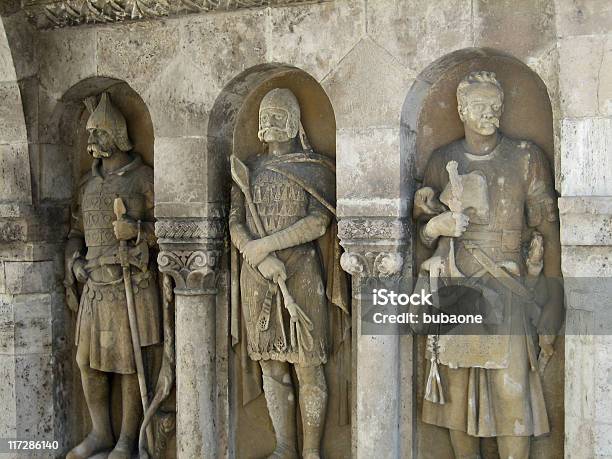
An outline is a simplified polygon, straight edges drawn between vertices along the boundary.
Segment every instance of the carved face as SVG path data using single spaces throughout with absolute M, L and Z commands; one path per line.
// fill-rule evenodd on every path
M 94 128 L 88 130 L 89 133 L 87 151 L 95 158 L 108 158 L 115 152 L 116 148 L 113 138 L 107 131 L 100 129 Z
M 487 83 L 476 83 L 471 85 L 458 107 L 460 117 L 466 128 L 473 131 L 481 135 L 493 135 L 499 127 L 501 114 L 503 109 L 503 99 L 499 89 L 492 85 Z
M 288 116 L 288 112 L 282 109 L 269 107 L 261 110 L 259 118 L 259 130 L 258 135 L 260 140 L 267 143 L 272 142 L 285 142 L 291 139 L 287 128 Z

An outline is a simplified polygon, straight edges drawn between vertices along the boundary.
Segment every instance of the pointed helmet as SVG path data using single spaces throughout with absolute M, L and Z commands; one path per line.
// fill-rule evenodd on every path
M 287 119 L 285 129 L 289 138 L 291 139 L 297 137 L 300 127 L 300 118 L 301 116 L 299 103 L 296 97 L 291 90 L 284 88 L 277 88 L 268 92 L 263 98 L 260 105 L 259 112 L 260 116 L 263 110 L 271 108 L 282 110 L 287 113 Z
M 103 130 L 110 134 L 114 140 L 115 144 L 120 150 L 125 151 L 132 150 L 133 146 L 129 139 L 126 120 L 122 113 L 111 102 L 109 94 L 104 92 L 96 108 L 91 114 L 87 122 L 86 130 L 98 129 Z

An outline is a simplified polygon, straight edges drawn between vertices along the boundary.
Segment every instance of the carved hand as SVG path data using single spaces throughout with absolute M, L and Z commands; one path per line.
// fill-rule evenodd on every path
M 114 233 L 116 238 L 121 241 L 122 240 L 128 240 L 135 239 L 138 235 L 138 224 L 132 219 L 128 217 L 124 217 L 119 220 L 113 222 Z
M 425 230 L 426 235 L 432 238 L 436 238 L 441 236 L 454 237 L 460 237 L 465 231 L 469 223 L 469 218 L 464 214 L 456 212 L 447 211 L 431 219 L 427 224 Z
M 271 251 L 268 243 L 265 238 L 263 239 L 258 239 L 249 241 L 245 246 L 242 253 L 249 264 L 254 267 L 258 267 L 261 262 L 269 255 Z
M 258 265 L 258 269 L 263 276 L 267 279 L 272 281 L 276 284 L 279 280 L 286 280 L 286 272 L 285 268 L 284 263 L 278 259 L 272 256 L 268 256 Z
M 88 275 L 87 271 L 85 267 L 86 263 L 82 258 L 77 258 L 74 262 L 73 267 L 73 271 L 76 278 L 79 283 L 84 283 L 88 280 Z

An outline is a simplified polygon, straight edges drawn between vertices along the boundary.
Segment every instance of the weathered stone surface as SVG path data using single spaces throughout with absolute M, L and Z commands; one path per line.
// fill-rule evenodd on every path
M 29 165 L 28 146 L 25 142 L 21 144 L 16 144 L 0 145 L 0 169 L 5 174 L 0 182 L 0 201 L 8 202 L 31 203 L 32 198 Z
M 179 47 L 181 51 L 162 71 L 153 81 L 144 96 L 150 111 L 156 131 L 156 137 L 172 137 L 197 135 L 206 136 L 209 113 L 217 97 L 227 83 L 240 72 L 263 61 L 265 54 L 264 12 L 260 10 L 241 14 L 209 15 L 195 18 L 185 23 L 181 30 Z
M 360 2 L 341 1 L 282 8 L 268 8 L 266 39 L 267 37 L 266 61 L 296 65 L 320 81 L 340 61 L 365 33 L 365 18 L 364 5 Z
M 17 410 L 15 388 L 16 379 L 15 358 L 13 355 L 5 355 L 0 352 L 0 377 L 3 382 L 0 386 L 0 405 L 2 408 L 2 416 L 0 416 L 0 438 L 15 438 L 16 434 Z M 2 308 L 2 303 L 0 303 L 0 308 Z
M 612 196 L 612 138 L 610 134 L 612 127 L 612 119 L 600 118 L 563 119 L 561 131 L 561 192 L 563 196 Z
M 2 319 L 0 329 L 0 354 L 21 355 L 45 353 L 51 353 L 52 335 L 52 316 L 51 309 L 54 299 L 51 295 L 39 295 L 30 295 L 4 296 L 0 297 L 0 315 Z
M 205 203 L 208 196 L 205 188 L 200 185 L 205 181 L 207 164 L 206 149 L 206 138 L 191 137 L 189 138 L 156 138 L 155 143 L 155 172 L 156 202 L 163 203 L 171 202 L 184 203 Z
M 472 5 L 470 0 L 452 0 L 444 2 L 433 2 L 426 0 L 394 0 L 390 1 L 376 0 L 367 4 L 367 33 L 374 41 L 387 50 L 404 65 L 415 71 L 420 71 L 436 59 L 454 50 L 473 45 L 472 28 Z
M 553 45 L 555 37 L 554 32 L 554 6 L 550 0 L 498 0 L 494 1 L 482 0 L 474 0 L 473 5 L 474 29 L 474 44 L 483 47 L 488 47 L 509 52 L 520 59 L 535 55 Z
M 111 28 L 102 28 L 96 32 L 96 49 L 95 54 L 97 66 L 97 73 L 103 75 L 124 80 L 139 93 L 144 93 L 153 79 L 165 69 L 178 52 L 179 30 L 176 24 L 171 21 L 170 25 L 163 25 L 159 23 L 143 24 L 127 24 Z
M 397 126 L 404 98 L 414 78 L 412 74 L 403 67 L 385 50 L 368 38 L 364 38 L 345 56 L 335 69 L 322 81 L 322 85 L 329 96 L 335 111 L 337 128 L 359 128 L 383 126 L 388 127 Z M 379 72 L 384 68 L 385 72 Z
M 561 241 L 563 245 L 574 246 L 612 246 L 612 199 L 608 197 L 563 197 L 559 199 L 559 208 L 561 223 Z
M 5 261 L 6 289 L 7 293 L 15 294 L 36 293 L 52 291 L 55 286 L 57 278 L 53 261 L 39 261 L 35 262 L 17 261 Z
M 24 13 L 21 12 L 2 19 L 7 38 L 10 45 L 17 80 L 34 76 L 38 70 L 38 57 L 36 48 L 35 31 L 31 24 L 29 24 Z M 0 66 L 0 68 L 6 69 L 6 67 Z
M 612 22 L 612 4 L 607 0 L 555 0 L 555 7 L 557 30 L 557 34 L 562 37 L 577 35 L 590 35 L 605 34 L 610 32 L 610 25 Z
M 6 37 L 5 29 L 4 24 L 0 23 L 0 82 L 13 81 L 17 80 L 16 76 L 15 69 L 11 52 L 8 41 Z
M 22 103 L 19 87 L 16 82 L 4 82 L 0 84 L 0 100 L 3 102 L 0 105 L 0 126 L 1 144 L 26 141 L 27 135 Z
M 596 116 L 607 116 L 612 114 L 612 55 L 612 39 L 605 36 L 591 35 L 587 36 L 570 37 L 559 40 L 559 56 L 561 99 L 561 105 L 564 116 L 571 117 Z
M 67 89 L 85 78 L 96 75 L 96 32 L 91 29 L 67 29 L 51 33 L 45 32 L 39 34 L 37 42 L 40 69 L 39 76 L 41 87 L 54 96 L 59 99 Z
M 612 263 L 610 263 L 610 248 L 607 246 L 562 246 L 562 269 L 564 277 L 590 277 L 594 278 L 601 277 L 612 277 Z
M 402 216 L 402 208 L 406 206 L 405 202 L 399 198 L 401 185 L 407 171 L 401 165 L 399 155 L 392 153 L 399 151 L 399 137 L 397 129 L 385 128 L 339 129 L 337 139 L 337 179 L 338 211 L 339 215 L 394 216 Z M 359 213 L 356 207 L 360 207 L 365 214 Z M 384 162 L 379 158 L 385 158 Z
M 54 440 L 53 429 L 53 389 L 52 366 L 52 355 L 48 354 L 37 354 L 15 356 L 15 404 L 17 408 L 16 417 L 16 431 L 14 437 L 19 438 L 32 438 L 50 440 Z
M 42 144 L 40 147 L 40 154 L 41 166 L 43 171 L 39 191 L 40 200 L 70 200 L 73 192 L 72 165 L 70 161 L 66 156 L 66 152 L 59 145 L 47 144 Z

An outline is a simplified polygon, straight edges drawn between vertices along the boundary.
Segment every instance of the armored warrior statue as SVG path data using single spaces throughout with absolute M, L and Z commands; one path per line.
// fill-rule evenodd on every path
M 94 159 L 92 169 L 81 180 L 73 208 L 71 228 L 66 249 L 66 280 L 68 305 L 78 313 L 76 336 L 77 362 L 80 369 L 83 388 L 92 423 L 92 430 L 82 442 L 68 453 L 67 459 L 87 458 L 100 452 L 112 449 L 108 457 L 112 459 L 130 458 L 137 440 L 146 396 L 146 385 L 143 391 L 141 347 L 150 346 L 161 342 L 160 308 L 156 274 L 149 261 L 148 249 L 156 244 L 153 223 L 154 194 L 152 169 L 144 164 L 138 154 L 132 151 L 124 116 L 112 103 L 108 94 L 104 93 L 95 110 L 90 106 L 91 113 L 86 126 L 89 136 L 87 149 Z M 109 376 L 120 375 L 122 418 L 119 439 L 115 441 L 111 425 Z M 76 282 L 84 284 L 81 297 L 78 303 Z
M 445 279 L 462 279 L 483 295 L 479 298 L 469 297 L 455 310 L 484 312 L 491 334 L 430 334 L 428 341 L 429 372 L 423 409 L 423 421 L 449 429 L 452 446 L 457 458 L 480 458 L 479 437 L 496 437 L 500 456 L 504 459 L 528 459 L 531 437 L 548 433 L 549 429 L 540 376 L 553 351 L 554 336 L 562 324 L 563 297 L 560 283 L 560 249 L 557 205 L 549 164 L 543 152 L 531 142 L 511 139 L 498 131 L 503 105 L 504 92 L 494 73 L 481 71 L 470 73 L 457 87 L 458 112 L 465 129 L 465 137 L 435 151 L 427 163 L 422 189 L 415 196 L 414 217 L 420 221 L 419 236 L 426 246 L 436 249 L 434 255 L 422 264 L 418 282 L 435 291 Z M 534 280 L 542 269 L 547 289 L 545 298 L 533 292 Z M 522 249 L 523 241 L 532 242 L 528 251 Z M 539 335 L 539 358 L 537 352 L 535 335 Z
M 291 377 L 290 364 L 294 365 L 299 383 L 299 399 L 303 430 L 303 458 L 320 458 L 320 444 L 325 421 L 328 392 L 323 366 L 328 358 L 328 302 L 347 310 L 346 296 L 337 293 L 340 270 L 338 262 L 339 249 L 335 233 L 335 166 L 329 158 L 312 152 L 300 121 L 300 107 L 294 94 L 288 89 L 274 89 L 263 98 L 259 110 L 259 139 L 267 145 L 267 153 L 247 160 L 246 165 L 232 156 L 232 174 L 235 182 L 231 195 L 230 231 L 232 242 L 242 255 L 243 261 L 240 273 L 240 300 L 249 358 L 258 362 L 263 372 L 263 389 L 276 437 L 276 448 L 270 458 L 297 458 L 297 444 L 294 389 Z M 331 254 L 332 262 L 326 262 Z

